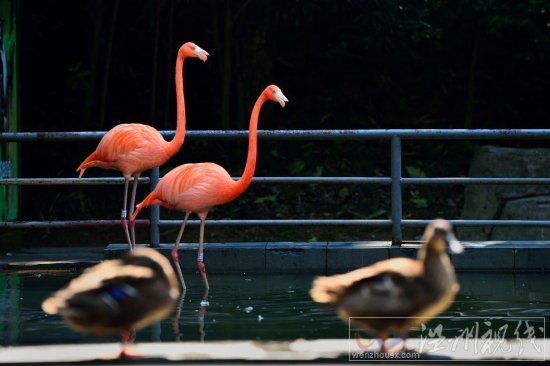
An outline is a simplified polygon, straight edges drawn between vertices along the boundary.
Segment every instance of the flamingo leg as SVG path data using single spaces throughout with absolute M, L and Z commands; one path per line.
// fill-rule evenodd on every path
M 131 195 L 128 217 L 132 217 L 133 211 L 134 213 L 135 203 L 136 193 L 137 191 L 138 181 L 140 174 L 135 174 L 133 177 L 133 185 Z M 136 221 L 132 220 L 129 223 L 129 227 L 130 231 L 129 234 L 131 241 L 132 248 L 135 249 L 136 242 L 135 239 L 135 222 Z
M 180 295 L 180 299 L 177 305 L 175 314 L 172 319 L 172 330 L 175 337 L 175 341 L 177 342 L 181 341 L 182 334 L 181 334 L 179 325 L 179 321 L 181 316 L 181 314 L 185 299 L 186 290 L 183 290 Z
M 198 310 L 199 331 L 200 338 L 200 342 L 203 343 L 205 338 L 204 321 L 205 314 L 206 310 L 206 306 L 203 306 L 202 303 Z
M 127 212 L 127 197 L 128 193 L 129 177 L 124 177 L 124 192 L 123 207 L 121 211 L 121 222 L 127 242 L 129 246 L 129 249 L 132 253 L 133 249 L 132 242 L 130 238 L 128 227 Z
M 171 251 L 171 255 L 175 265 L 178 276 L 179 277 L 182 288 L 185 292 L 186 286 L 182 273 L 179 261 L 178 249 L 180 241 L 184 231 L 190 212 L 186 212 L 185 216 L 176 240 L 173 247 Z
M 209 289 L 209 285 L 206 273 L 206 269 L 204 263 L 204 256 L 203 252 L 204 240 L 204 228 L 206 215 L 199 215 L 200 219 L 200 233 L 198 250 L 197 265 L 204 284 L 207 291 Z M 206 301 L 206 298 L 203 298 L 203 301 Z M 206 292 L 207 297 L 208 292 Z
M 201 308 L 209 306 L 208 296 L 209 292 L 209 287 L 205 287 L 205 290 L 203 294 L 203 297 L 200 303 Z

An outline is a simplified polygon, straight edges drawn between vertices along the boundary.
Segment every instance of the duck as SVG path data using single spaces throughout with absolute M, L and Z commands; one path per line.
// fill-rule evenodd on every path
M 333 308 L 342 320 L 375 336 L 380 340 L 380 352 L 387 352 L 386 340 L 391 333 L 396 333 L 403 341 L 403 347 L 410 328 L 424 323 L 447 309 L 453 301 L 460 287 L 447 251 L 457 255 L 463 251 L 463 247 L 454 235 L 451 223 L 444 219 L 435 219 L 426 226 L 422 239 L 422 244 L 415 259 L 400 257 L 381 261 L 369 266 L 346 273 L 315 278 L 310 291 L 310 296 L 315 302 L 328 305 Z
M 65 287 L 59 290 L 43 301 L 42 310 L 49 315 L 60 315 L 70 328 L 78 332 L 94 334 L 101 337 L 111 333 L 121 334 L 121 351 L 118 358 L 138 356 L 130 351 L 127 345 L 136 331 L 167 316 L 171 313 L 180 294 L 178 279 L 168 259 L 154 249 L 148 248 L 139 248 L 132 252 L 127 252 L 119 259 L 107 260 L 87 269 L 79 276 L 75 278 Z

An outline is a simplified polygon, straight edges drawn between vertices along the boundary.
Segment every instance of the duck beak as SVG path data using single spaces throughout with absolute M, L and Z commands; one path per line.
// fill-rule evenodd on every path
M 280 90 L 276 92 L 275 93 L 275 97 L 278 103 L 284 108 L 285 106 L 285 102 L 288 102 L 288 100 L 283 94 Z
M 209 53 L 204 50 L 198 46 L 195 46 L 194 51 L 197 56 L 201 61 L 205 62 L 209 56 Z
M 448 240 L 449 245 L 448 243 L 449 252 L 452 254 L 460 254 L 464 251 L 464 247 L 462 245 L 456 238 L 454 235 L 449 235 Z

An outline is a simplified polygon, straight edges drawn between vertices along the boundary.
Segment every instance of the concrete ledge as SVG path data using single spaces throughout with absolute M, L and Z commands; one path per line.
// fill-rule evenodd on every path
M 7 253 L 0 257 L 0 269 L 18 271 L 53 271 L 76 270 L 82 269 L 97 264 L 104 258 L 104 247 L 50 247 L 46 248 L 40 247 L 38 248 L 26 248 L 14 253 Z
M 266 249 L 267 243 L 263 242 L 248 242 L 246 243 L 207 243 L 204 248 L 205 258 L 205 262 L 208 272 L 232 272 L 255 271 L 264 271 L 266 268 Z M 194 243 L 180 243 L 178 251 L 179 255 L 179 261 L 183 272 L 194 272 L 197 268 L 196 255 L 198 244 Z M 120 257 L 128 248 L 126 244 L 110 244 L 105 250 L 105 257 L 110 259 Z M 168 258 L 171 258 L 171 251 L 174 244 L 161 244 L 158 250 Z M 144 243 L 137 246 L 146 246 Z
M 105 364 L 114 362 L 118 365 L 131 364 L 165 364 L 184 361 L 196 363 L 229 362 L 233 364 L 269 363 L 274 364 L 289 364 L 289 362 L 324 363 L 348 363 L 352 360 L 357 361 L 381 361 L 385 363 L 396 361 L 396 365 L 403 364 L 402 361 L 463 361 L 470 365 L 492 360 L 507 361 L 517 360 L 528 361 L 545 361 L 544 352 L 538 352 L 528 347 L 513 340 L 502 340 L 501 347 L 491 352 L 474 351 L 472 344 L 466 345 L 466 342 L 474 343 L 474 339 L 458 340 L 453 348 L 444 344 L 439 344 L 439 348 L 427 347 L 421 348 L 421 339 L 408 339 L 405 344 L 406 351 L 401 356 L 382 359 L 370 359 L 378 353 L 378 342 L 368 342 L 373 346 L 362 352 L 353 352 L 354 340 L 342 339 L 321 339 L 274 342 L 236 341 L 160 343 L 141 343 L 132 345 L 133 350 L 143 355 L 143 358 L 127 360 L 112 360 L 120 350 L 120 345 L 115 343 L 33 346 L 11 347 L 0 348 L 0 363 L 36 365 L 41 364 L 54 364 L 93 363 Z M 539 340 L 540 348 L 548 348 L 550 344 L 549 340 Z M 521 353 L 517 352 L 520 346 L 525 348 Z M 419 353 L 418 349 L 427 350 Z
M 326 269 L 327 253 L 327 242 L 280 242 L 278 243 L 268 243 L 266 247 L 266 264 L 265 269 L 269 271 L 278 270 L 282 270 L 286 272 L 311 271 L 316 271 L 320 269 Z
M 391 242 L 387 241 L 370 241 L 368 242 L 329 242 L 327 248 L 327 263 L 326 268 L 327 272 L 343 272 L 352 270 L 357 268 L 364 267 L 389 258 L 389 250 L 391 246 Z
M 381 260 L 397 257 L 405 257 L 416 258 L 420 242 L 406 242 L 400 247 L 393 247 L 389 241 L 363 241 L 359 242 L 257 242 L 235 243 L 205 243 L 205 262 L 209 273 L 244 272 L 312 272 L 320 274 L 343 272 L 370 265 Z M 534 272 L 550 272 L 550 241 L 493 241 L 491 242 L 464 242 L 465 253 L 451 257 L 457 271 Z M 104 248 L 39 248 L 13 253 L 0 258 L 0 269 L 9 270 L 64 270 L 79 269 L 99 263 L 103 259 L 119 258 L 127 249 L 127 244 L 111 244 Z M 196 273 L 196 243 L 182 243 L 179 247 L 179 259 L 183 272 Z M 170 258 L 171 244 L 161 244 L 158 250 Z M 147 246 L 145 243 L 137 246 Z
M 0 263 L 0 269 L 14 271 L 65 271 L 80 270 L 97 264 L 101 261 L 81 261 L 77 259 L 73 261 L 11 261 Z
M 419 247 L 420 249 L 421 243 L 416 241 L 414 242 L 409 242 L 403 243 L 400 247 L 392 246 L 389 249 L 389 258 L 404 257 L 414 259 L 416 258 Z
M 533 246 L 535 247 L 523 248 L 514 248 L 515 269 L 519 271 L 537 270 L 544 271 L 550 271 L 550 246 Z

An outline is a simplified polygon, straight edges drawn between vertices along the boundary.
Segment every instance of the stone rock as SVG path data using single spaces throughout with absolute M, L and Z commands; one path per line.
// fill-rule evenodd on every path
M 550 216 L 550 186 L 546 185 L 467 185 L 465 191 L 465 199 L 462 219 L 502 219 L 547 220 Z M 537 148 L 532 149 L 507 148 L 492 146 L 483 146 L 475 154 L 470 167 L 469 177 L 548 177 L 550 173 L 550 149 Z M 535 227 L 462 227 L 457 229 L 460 240 L 547 240 L 550 233 L 549 228 Z
M 505 203 L 500 218 L 507 220 L 521 219 L 540 220 L 548 220 L 550 217 L 550 194 L 526 198 L 512 199 Z M 546 227 L 494 227 L 491 236 L 491 240 L 524 240 L 528 239 L 537 240 L 550 240 L 550 228 Z

